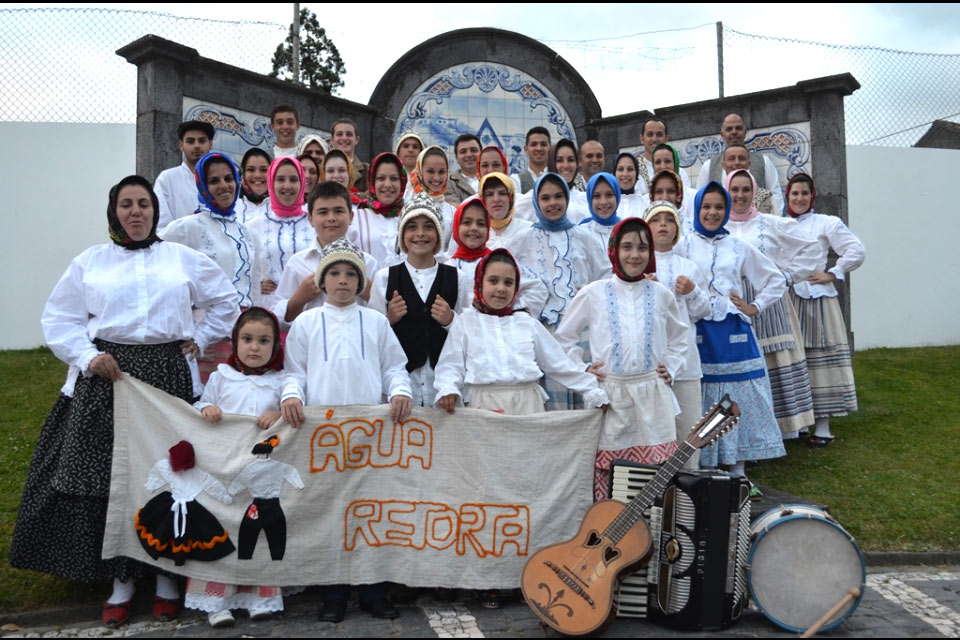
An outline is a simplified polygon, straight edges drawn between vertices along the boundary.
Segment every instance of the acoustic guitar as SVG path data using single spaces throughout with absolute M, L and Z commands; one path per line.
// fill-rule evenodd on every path
M 620 574 L 637 569 L 647 561 L 651 552 L 651 536 L 642 515 L 663 491 L 676 473 L 696 450 L 716 440 L 736 424 L 740 415 L 739 407 L 726 395 L 701 418 L 677 451 L 635 497 L 626 505 L 614 500 L 599 501 L 589 509 L 576 536 L 570 540 L 541 549 L 527 561 L 522 574 L 522 592 L 529 606 L 542 621 L 563 634 L 577 636 L 598 632 L 615 619 L 614 605 Z

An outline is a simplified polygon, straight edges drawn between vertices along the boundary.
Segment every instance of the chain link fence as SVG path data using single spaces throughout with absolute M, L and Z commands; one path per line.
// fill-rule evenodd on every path
M 845 46 L 743 33 L 723 25 L 723 68 L 725 95 L 731 95 L 784 86 L 809 78 L 850 72 L 862 87 L 845 100 L 846 144 L 897 147 L 921 146 L 949 148 L 960 148 L 960 55 L 918 53 L 867 46 Z M 763 86 L 757 86 L 757 78 L 765 74 Z
M 137 68 L 114 52 L 121 47 L 150 33 L 195 49 L 202 56 L 264 74 L 271 72 L 273 52 L 287 35 L 288 25 L 260 22 L 236 22 L 182 17 L 155 12 L 102 8 L 31 8 L 0 10 L 0 84 L 0 121 L 114 123 L 134 123 L 136 119 Z

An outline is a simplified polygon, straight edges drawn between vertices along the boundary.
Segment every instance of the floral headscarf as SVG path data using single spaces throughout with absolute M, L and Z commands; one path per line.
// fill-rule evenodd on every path
M 656 274 L 656 266 L 655 253 L 653 247 L 653 235 L 647 223 L 642 218 L 626 218 L 616 225 L 610 235 L 607 252 L 615 275 L 620 279 L 627 282 L 635 282 L 643 279 L 646 274 Z M 629 276 L 622 270 L 619 254 L 619 249 L 622 238 L 628 233 L 645 229 L 647 240 L 650 244 L 649 260 L 643 272 L 635 276 Z
M 236 202 L 239 196 L 240 183 L 239 170 L 231 158 L 219 152 L 211 152 L 202 157 L 196 164 L 195 178 L 198 190 L 199 207 L 219 216 L 234 216 Z M 215 160 L 219 162 L 224 161 L 231 169 L 236 185 L 233 201 L 228 208 L 220 208 L 207 186 L 206 172 L 208 163 Z
M 446 153 L 440 146 L 432 145 L 423 150 L 418 156 L 415 168 L 410 178 L 414 193 L 426 193 L 435 200 L 440 201 L 444 199 L 449 178 L 449 161 Z M 427 184 L 422 172 L 424 163 L 427 157 L 434 156 L 442 157 L 447 167 L 447 176 L 442 188 L 438 191 L 431 191 Z
M 401 161 L 394 153 L 384 152 L 375 157 L 370 164 L 368 174 L 369 198 L 361 200 L 357 203 L 359 207 L 372 209 L 377 214 L 389 218 L 397 217 L 401 212 L 404 206 L 403 195 L 406 187 L 407 177 Z M 376 197 L 375 175 L 379 166 L 385 162 L 389 164 L 393 164 L 398 168 L 400 181 L 398 198 L 392 203 L 385 204 L 379 201 Z
M 136 250 L 144 248 L 162 240 L 156 234 L 159 218 L 159 201 L 149 181 L 138 175 L 132 175 L 124 178 L 117 185 L 113 186 L 109 192 L 107 214 L 108 220 L 109 236 L 114 243 L 128 250 Z M 141 186 L 147 190 L 153 206 L 153 217 L 151 229 L 148 235 L 144 240 L 136 241 L 131 238 L 120 223 L 116 210 L 120 191 L 127 186 Z
M 684 192 L 683 181 L 679 174 L 673 171 L 667 170 L 658 171 L 651 180 L 649 189 L 651 200 L 655 197 L 653 192 L 657 181 L 659 178 L 664 176 L 668 177 L 674 181 L 676 185 L 677 201 L 676 205 L 679 209 L 683 202 Z
M 283 369 L 284 353 L 280 337 L 280 327 L 277 317 L 270 311 L 261 307 L 254 306 L 247 309 L 240 314 L 233 328 L 231 336 L 233 353 L 228 357 L 227 364 L 245 375 L 261 375 L 270 371 L 279 371 Z M 253 320 L 261 320 L 268 316 L 273 328 L 274 343 L 271 357 L 263 366 L 251 368 L 241 362 L 238 355 L 239 333 L 244 321 L 249 315 L 254 315 Z
M 481 313 L 502 317 L 511 315 L 520 290 L 520 270 L 512 254 L 507 249 L 499 248 L 491 251 L 481 259 L 475 271 L 474 278 L 474 297 L 473 306 Z M 516 272 L 515 289 L 513 298 L 503 309 L 492 309 L 483 297 L 483 281 L 487 265 L 494 256 L 505 256 L 512 264 Z
M 485 245 L 490 236 L 490 217 L 485 205 L 481 199 L 477 197 L 471 197 L 464 201 L 458 208 L 455 213 L 453 221 L 452 235 L 457 244 L 457 249 L 451 257 L 453 259 L 460 259 L 471 261 L 481 258 L 490 253 L 490 249 Z M 460 226 L 462 217 L 466 209 L 471 206 L 478 207 L 482 210 L 486 224 L 487 235 L 482 246 L 476 249 L 472 249 L 465 246 L 461 240 L 460 235 Z

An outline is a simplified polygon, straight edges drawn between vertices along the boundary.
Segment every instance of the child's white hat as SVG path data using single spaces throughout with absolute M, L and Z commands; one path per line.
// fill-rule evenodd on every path
M 362 252 L 342 236 L 322 249 L 319 262 L 315 274 L 315 284 L 322 289 L 325 272 L 336 263 L 346 262 L 355 267 L 359 275 L 358 294 L 364 290 L 367 278 L 364 259 Z
M 675 205 L 668 201 L 655 201 L 650 204 L 645 213 L 644 219 L 648 224 L 653 217 L 660 213 L 667 213 L 672 216 L 677 227 L 677 231 L 673 241 L 673 246 L 676 246 L 682 232 L 682 225 L 679 213 Z
M 442 247 L 443 229 L 442 215 L 439 206 L 433 198 L 424 193 L 419 193 L 405 205 L 400 215 L 397 238 L 397 253 L 406 253 L 407 249 L 403 240 L 403 231 L 407 223 L 417 217 L 424 216 L 433 222 L 437 230 L 438 237 L 437 244 L 434 249 L 434 254 L 439 253 Z

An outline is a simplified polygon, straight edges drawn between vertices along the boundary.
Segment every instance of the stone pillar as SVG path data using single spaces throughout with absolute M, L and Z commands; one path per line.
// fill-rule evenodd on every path
M 197 61 L 200 56 L 196 50 L 149 34 L 120 49 L 116 53 L 138 67 L 136 143 L 136 163 L 137 173 L 152 181 L 165 169 L 178 165 L 182 160 L 177 143 L 177 128 L 183 119 L 184 69 Z

